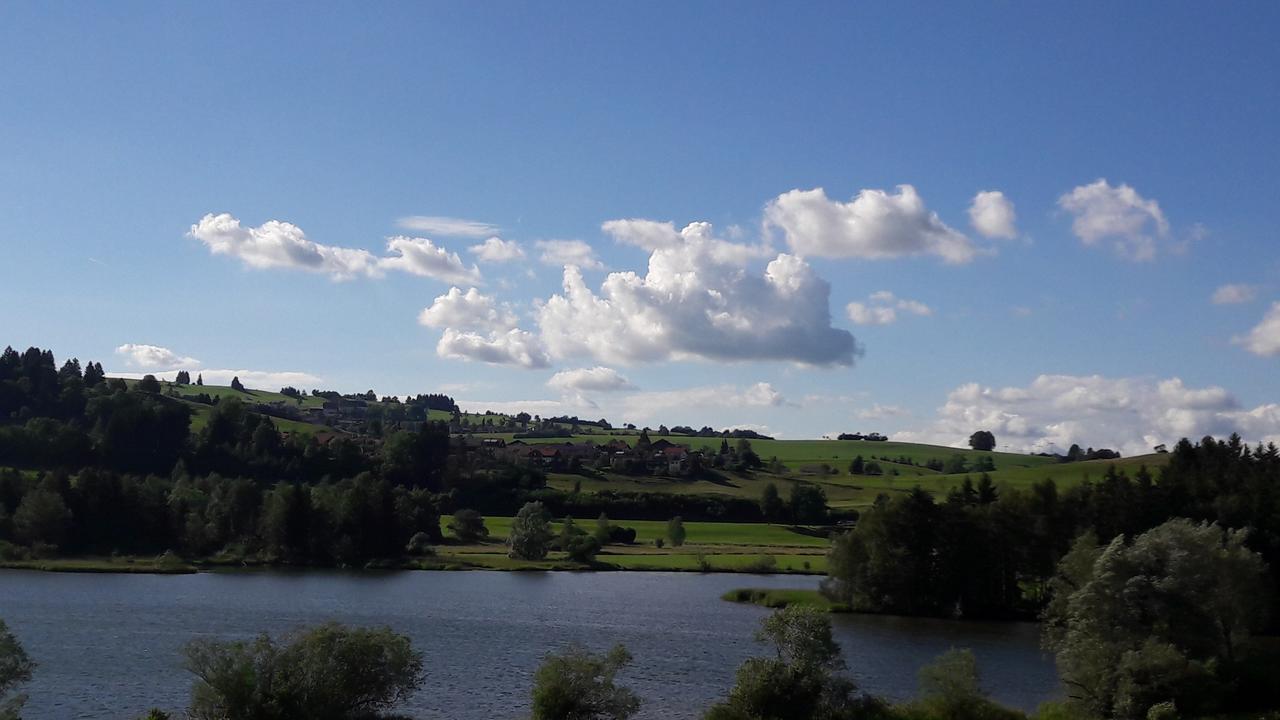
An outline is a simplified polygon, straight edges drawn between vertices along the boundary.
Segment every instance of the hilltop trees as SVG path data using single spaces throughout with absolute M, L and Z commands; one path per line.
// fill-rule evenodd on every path
M 990 451 L 994 450 L 996 446 L 996 442 L 994 434 L 987 430 L 979 430 L 970 435 L 968 443 L 972 449 L 980 451 Z
M 245 386 L 241 382 L 238 377 L 239 376 L 235 376 L 231 379 L 230 386 L 235 391 L 245 392 Z

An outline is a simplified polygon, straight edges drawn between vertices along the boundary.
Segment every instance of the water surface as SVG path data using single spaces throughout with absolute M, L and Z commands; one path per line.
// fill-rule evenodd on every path
M 599 650 L 621 641 L 636 659 L 622 678 L 643 697 L 642 718 L 695 718 L 732 685 L 735 668 L 747 657 L 765 652 L 752 638 L 765 609 L 719 601 L 719 595 L 735 587 L 815 587 L 817 578 L 679 573 L 402 572 L 391 573 L 289 572 L 211 573 L 179 576 L 71 574 L 0 570 L 0 613 L 39 665 L 27 692 L 26 720 L 62 720 L 72 718 L 131 718 L 154 706 L 176 712 L 186 706 L 192 679 L 181 667 L 181 646 L 193 637 L 247 638 L 263 631 L 276 633 L 327 620 L 363 625 L 384 625 L 409 636 L 425 657 L 428 682 L 402 711 L 416 719 L 497 720 L 527 717 L 531 675 L 546 652 L 574 641 Z M 918 668 L 949 647 L 970 647 L 977 653 L 987 686 L 997 700 L 1028 710 L 1057 693 L 1058 684 L 1052 663 L 1038 648 L 1037 626 L 1027 623 L 972 623 L 877 616 L 832 616 L 853 677 L 866 690 L 898 700 L 913 695 Z

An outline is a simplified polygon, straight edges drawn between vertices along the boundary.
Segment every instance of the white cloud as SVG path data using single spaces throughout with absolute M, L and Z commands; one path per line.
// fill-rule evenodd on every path
M 286 386 L 293 386 L 301 389 L 307 386 L 315 387 L 322 382 L 322 378 L 310 373 L 294 371 L 264 371 L 245 369 L 210 369 L 190 368 L 193 379 L 198 375 L 203 378 L 203 382 L 207 385 L 228 386 L 233 378 L 238 378 L 246 388 L 275 392 Z M 174 381 L 178 370 L 151 373 L 107 371 L 106 376 L 130 379 L 139 379 L 146 374 L 151 374 L 161 380 Z
M 238 258 L 247 265 L 256 269 L 289 268 L 325 273 L 338 280 L 361 276 L 376 277 L 381 274 L 377 257 L 365 250 L 322 245 L 309 240 L 298 226 L 284 222 L 272 220 L 254 228 L 242 227 L 239 220 L 226 213 L 216 215 L 207 213 L 197 224 L 191 226 L 188 235 L 204 243 L 212 253 L 230 255 Z
M 517 260 L 525 257 L 525 253 L 518 242 L 504 240 L 495 236 L 487 239 L 482 243 L 471 246 L 468 251 L 476 255 L 479 260 L 487 262 L 507 262 Z
M 816 365 L 851 365 L 859 350 L 851 333 L 830 327 L 829 286 L 799 257 L 779 253 L 760 277 L 743 268 L 740 255 L 724 252 L 723 243 L 713 238 L 707 225 L 694 230 L 654 245 L 645 277 L 632 272 L 610 272 L 598 294 L 589 289 L 577 267 L 565 267 L 562 292 L 538 305 L 537 317 L 544 341 L 554 358 L 587 357 L 606 363 L 654 362 L 675 359 L 746 360 L 786 360 Z
M 1017 236 L 1015 211 L 1013 203 L 1001 191 L 980 191 L 974 196 L 968 211 L 971 224 L 978 233 L 989 238 L 1013 239 Z
M 181 355 L 167 348 L 148 344 L 125 343 L 115 349 L 116 354 L 123 358 L 127 366 L 142 370 L 176 370 L 197 367 L 201 364 L 197 359 Z
M 1137 377 L 1040 375 L 1029 386 L 996 388 L 970 383 L 954 389 L 938 412 L 936 423 L 924 430 L 894 433 L 894 439 L 963 446 L 971 432 L 982 428 L 994 432 L 1000 449 L 1030 452 L 1051 451 L 1064 452 L 1072 445 L 1113 448 L 1128 456 L 1149 453 L 1157 444 L 1171 444 L 1184 437 L 1194 440 L 1207 434 L 1222 437 L 1238 431 L 1248 442 L 1265 441 L 1280 436 L 1280 405 L 1271 404 L 1244 411 L 1230 393 L 1221 387 L 1189 388 L 1178 377 L 1161 380 Z
M 798 255 L 840 258 L 883 259 L 928 254 L 939 256 L 949 263 L 968 263 L 978 252 L 966 236 L 943 223 L 934 212 L 928 210 L 915 188 L 909 185 L 899 185 L 896 194 L 877 189 L 864 189 L 849 203 L 830 200 L 822 188 L 805 191 L 793 190 L 776 197 L 765 208 L 766 225 L 781 229 L 788 244 Z
M 868 302 L 851 302 L 845 308 L 851 321 L 859 325 L 887 325 L 896 322 L 899 311 L 918 316 L 932 316 L 932 309 L 920 301 L 899 298 L 889 291 L 878 291 L 869 296 Z
M 565 370 L 555 373 L 546 383 L 548 387 L 563 392 L 609 392 L 636 389 L 628 379 L 612 368 L 597 366 L 596 367 Z
M 882 405 L 877 403 L 868 408 L 862 409 L 856 413 L 857 417 L 861 419 L 882 419 L 910 414 L 904 409 L 895 405 Z
M 746 264 L 750 259 L 767 257 L 773 254 L 768 244 L 748 245 L 715 238 L 712 224 L 704 222 L 693 222 L 678 232 L 672 222 L 660 222 L 643 219 L 622 219 L 609 221 L 602 224 L 602 230 L 619 242 L 636 246 L 651 252 L 661 249 L 669 249 L 695 245 L 700 253 L 704 253 L 715 262 L 729 264 Z
M 447 327 L 437 345 L 437 353 L 440 357 L 505 365 L 513 365 L 531 369 L 543 368 L 549 366 L 549 358 L 540 340 L 532 333 L 516 328 L 505 331 L 492 331 L 486 335 Z
M 427 234 L 449 237 L 467 237 L 478 238 L 499 233 L 499 228 L 490 224 L 464 219 L 442 216 L 408 216 L 398 220 L 397 225 L 402 228 Z
M 1280 302 L 1274 302 L 1259 324 L 1254 327 L 1247 335 L 1235 338 L 1234 342 L 1241 345 L 1250 352 L 1262 356 L 1280 355 Z
M 188 235 L 204 243 L 212 253 L 234 256 L 250 267 L 257 269 L 283 268 L 325 273 L 337 281 L 360 277 L 381 278 L 387 269 L 392 269 L 449 282 L 479 284 L 481 275 L 475 265 L 468 269 L 457 255 L 435 245 L 429 239 L 398 236 L 388 239 L 387 249 L 391 256 L 378 257 L 366 250 L 323 245 L 310 241 L 299 226 L 271 219 L 258 227 L 246 228 L 233 216 L 224 213 L 206 215 L 188 231 Z
M 1214 304 L 1241 304 L 1251 302 L 1256 298 L 1257 290 L 1254 286 L 1243 284 L 1227 284 L 1217 288 L 1213 294 L 1211 300 Z
M 388 252 L 394 253 L 398 256 L 383 258 L 378 262 L 381 267 L 400 270 L 415 275 L 437 279 L 446 282 L 476 284 L 481 283 L 481 276 L 477 266 L 467 268 L 457 254 L 435 245 L 430 239 L 399 236 L 388 239 L 387 246 Z
M 1079 186 L 1059 198 L 1058 205 L 1074 216 L 1073 233 L 1087 245 L 1091 246 L 1107 239 L 1112 239 L 1116 251 L 1121 257 L 1138 261 L 1153 260 L 1157 253 L 1156 237 L 1168 236 L 1168 223 L 1158 203 L 1144 198 L 1128 185 L 1111 186 L 1104 178 L 1090 184 Z
M 784 395 L 767 382 L 760 382 L 746 387 L 739 387 L 731 385 L 703 386 L 675 390 L 634 393 L 621 399 L 624 415 L 632 422 L 658 421 L 672 423 L 685 422 L 698 423 L 703 421 L 689 415 L 719 409 L 740 409 L 781 407 L 789 404 Z M 680 417 L 667 417 L 678 413 Z
M 419 323 L 427 327 L 444 328 L 450 327 L 464 329 L 506 330 L 516 326 L 517 318 L 509 307 L 501 306 L 491 297 L 483 295 L 474 287 L 465 292 L 454 286 L 446 294 L 436 297 L 431 306 L 422 310 L 418 318 Z
M 572 266 L 588 269 L 603 269 L 603 263 L 595 256 L 594 251 L 590 245 L 580 240 L 540 240 L 535 242 L 535 246 L 542 251 L 539 259 L 544 264 L 561 267 Z

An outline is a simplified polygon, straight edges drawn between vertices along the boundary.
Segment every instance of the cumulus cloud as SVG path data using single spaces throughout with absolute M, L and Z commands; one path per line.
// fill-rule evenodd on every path
M 1017 236 L 1016 223 L 1016 216 L 1013 203 L 1000 191 L 981 191 L 975 195 L 968 210 L 971 225 L 980 234 L 989 238 L 1013 239 Z
M 397 223 L 399 227 L 417 232 L 448 237 L 460 237 L 479 238 L 496 234 L 500 229 L 490 224 L 471 220 L 442 216 L 419 216 L 401 217 Z
M 487 239 L 482 243 L 471 246 L 468 251 L 476 255 L 479 260 L 487 262 L 507 262 L 517 260 L 525 257 L 525 252 L 517 241 L 507 241 L 495 236 Z
M 604 265 L 595 255 L 593 248 L 588 244 L 580 240 L 541 240 L 535 242 L 535 246 L 542 251 L 539 260 L 545 264 L 559 267 L 572 266 L 588 269 L 603 269 Z
M 867 302 L 851 302 L 845 308 L 851 321 L 859 325 L 888 325 L 897 321 L 899 311 L 912 315 L 923 316 L 932 315 L 932 309 L 922 302 L 896 297 L 891 291 L 878 291 L 870 296 Z
M 380 259 L 380 267 L 399 270 L 418 276 L 429 277 L 446 282 L 461 283 L 481 283 L 481 276 L 477 266 L 467 268 L 457 254 L 435 245 L 430 239 L 398 236 L 388 239 L 387 250 L 397 256 Z
M 635 393 L 622 398 L 622 406 L 625 416 L 634 422 L 654 421 L 695 423 L 703 421 L 689 415 L 716 409 L 734 409 L 782 407 L 789 404 L 784 395 L 768 382 L 760 382 L 746 387 L 730 385 L 702 386 L 676 390 Z M 668 417 L 677 413 L 683 417 Z
M 1168 236 L 1169 225 L 1158 203 L 1141 197 L 1130 185 L 1111 186 L 1104 178 L 1090 184 L 1079 186 L 1059 198 L 1058 203 L 1061 208 L 1073 215 L 1073 233 L 1086 245 L 1092 246 L 1109 239 L 1120 256 L 1131 260 L 1142 261 L 1154 259 L 1157 253 L 1156 237 Z
M 1001 448 L 1021 452 L 1064 452 L 1072 445 L 1115 448 L 1127 456 L 1149 453 L 1157 444 L 1171 444 L 1184 437 L 1196 439 L 1205 435 L 1225 436 L 1238 431 L 1248 442 L 1269 441 L 1280 437 L 1280 405 L 1270 404 L 1245 411 L 1228 391 L 1220 387 L 1190 388 L 1179 377 L 1157 380 L 1151 378 L 1054 375 L 1041 375 L 1027 386 L 996 388 L 970 383 L 954 389 L 938 412 L 937 422 L 924 430 L 894 433 L 895 439 L 962 446 L 971 432 L 982 428 L 993 431 Z
M 437 354 L 441 357 L 503 365 L 512 365 L 530 369 L 549 367 L 550 360 L 542 343 L 536 335 L 517 328 L 501 331 L 492 331 L 486 334 L 447 327 L 437 345 Z
M 1234 342 L 1241 345 L 1250 352 L 1262 356 L 1271 356 L 1280 355 L 1280 302 L 1274 302 L 1259 324 L 1254 327 L 1247 335 L 1235 338 Z
M 870 407 L 858 411 L 856 414 L 858 418 L 868 420 L 889 418 L 909 414 L 905 409 L 895 405 L 883 405 L 876 403 Z
M 1211 300 L 1214 304 L 1241 304 L 1254 301 L 1258 290 L 1253 286 L 1245 284 L 1228 284 L 1219 287 L 1214 291 Z
M 624 364 L 681 359 L 740 360 L 785 360 L 817 365 L 851 365 L 859 350 L 851 333 L 831 327 L 828 285 L 799 257 L 780 253 L 759 276 L 747 270 L 734 253 L 726 253 L 707 226 L 654 245 L 645 277 L 632 272 L 610 272 L 597 293 L 587 286 L 577 266 L 565 267 L 562 292 L 539 304 L 536 319 L 550 353 L 556 358 L 587 357 L 606 363 Z
M 789 191 L 772 200 L 765 208 L 765 221 L 768 226 L 780 229 L 792 250 L 802 256 L 841 258 L 883 259 L 919 255 L 935 255 L 950 263 L 968 263 L 978 252 L 966 236 L 943 223 L 935 213 L 927 209 L 923 200 L 912 185 L 899 185 L 896 194 L 877 189 L 864 189 L 848 203 L 830 200 L 823 189 Z
M 374 278 L 383 276 L 386 270 L 397 270 L 450 282 L 480 283 L 480 274 L 476 267 L 467 268 L 457 255 L 437 246 L 430 239 L 399 236 L 388 239 L 387 247 L 390 256 L 378 257 L 366 250 L 323 245 L 310 240 L 298 226 L 272 219 L 257 227 L 243 227 L 238 219 L 227 213 L 206 215 L 188 231 L 188 235 L 206 245 L 212 253 L 233 256 L 254 269 L 287 268 L 323 273 L 338 281 L 362 276 Z
M 122 358 L 126 366 L 137 371 L 109 372 L 109 376 L 136 379 L 146 374 L 151 374 L 162 380 L 174 381 L 179 370 L 185 370 L 201 375 L 207 385 L 228 385 L 233 377 L 238 377 L 246 387 L 273 391 L 288 385 L 298 386 L 318 384 L 322 379 L 312 374 L 294 371 L 266 371 L 246 369 L 232 369 L 204 368 L 199 360 L 178 353 L 164 347 L 146 344 L 125 343 L 116 348 L 116 354 Z
M 498 304 L 492 297 L 483 295 L 474 287 L 465 292 L 454 286 L 446 294 L 436 297 L 431 306 L 422 310 L 418 318 L 419 323 L 427 327 L 494 330 L 508 330 L 516 325 L 517 319 L 508 306 Z
M 236 257 L 247 265 L 256 269 L 281 268 L 299 269 L 325 273 L 338 280 L 362 276 L 375 277 L 381 274 L 377 257 L 365 250 L 322 245 L 311 241 L 299 227 L 290 223 L 271 220 L 257 227 L 247 228 L 242 226 L 239 220 L 227 213 L 207 214 L 196 224 L 191 226 L 188 235 L 205 244 L 213 254 L 222 254 Z
M 748 245 L 716 238 L 711 223 L 695 222 L 678 231 L 672 222 L 661 222 L 643 219 L 621 219 L 608 221 L 602 224 L 602 230 L 618 242 L 635 246 L 652 252 L 661 249 L 670 249 L 693 245 L 715 262 L 730 264 L 744 264 L 751 259 L 767 257 L 773 253 L 768 244 Z
M 181 355 L 167 348 L 148 344 L 125 343 L 117 347 L 115 351 L 117 355 L 121 356 L 128 367 L 144 370 L 175 370 L 187 368 L 198 367 L 201 363 L 194 358 Z
M 597 366 L 596 367 L 565 370 L 555 373 L 546 383 L 548 387 L 565 393 L 576 392 L 580 393 L 591 392 L 610 392 L 635 389 L 634 385 L 624 376 L 612 368 Z

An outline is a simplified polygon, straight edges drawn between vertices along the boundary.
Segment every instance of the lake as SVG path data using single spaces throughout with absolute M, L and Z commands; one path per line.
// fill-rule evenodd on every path
M 181 667 L 181 645 L 194 637 L 248 638 L 262 631 L 277 633 L 330 619 L 357 625 L 384 625 L 409 636 L 426 658 L 427 684 L 402 711 L 415 718 L 486 720 L 527 717 L 531 675 L 545 653 L 573 641 L 598 650 L 622 642 L 636 658 L 621 679 L 643 697 L 642 718 L 695 718 L 732 685 L 735 668 L 748 657 L 766 652 L 752 637 L 766 609 L 721 601 L 718 596 L 735 587 L 816 587 L 817 577 L 676 573 L 400 572 L 391 573 L 293 572 L 206 573 L 174 576 L 46 573 L 0 569 L 0 614 L 40 666 L 27 686 L 26 720 L 66 720 L 72 718 L 132 718 L 153 706 L 175 711 L 186 706 L 192 679 Z M 1035 623 L 979 623 L 877 616 L 832 615 L 853 678 L 867 691 L 898 700 L 913 695 L 918 668 L 951 647 L 970 647 L 978 657 L 986 685 L 996 700 L 1027 710 L 1060 691 L 1052 660 L 1040 650 Z

